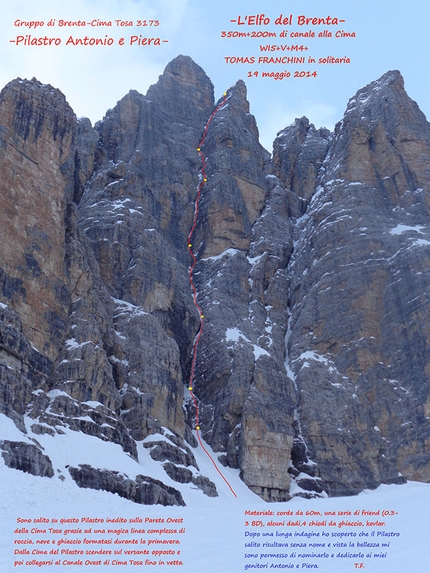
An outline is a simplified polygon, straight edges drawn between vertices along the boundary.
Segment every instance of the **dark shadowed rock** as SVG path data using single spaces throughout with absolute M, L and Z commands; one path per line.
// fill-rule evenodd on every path
M 106 491 L 111 493 L 115 493 L 120 496 L 140 504 L 149 505 L 159 504 L 165 506 L 185 506 L 181 493 L 173 487 L 167 486 L 160 481 L 144 475 L 139 475 L 133 480 L 117 471 L 111 471 L 98 469 L 94 468 L 87 464 L 83 464 L 78 467 L 69 467 L 69 472 L 79 487 Z
M 157 461 L 163 461 L 167 460 L 176 464 L 187 466 L 193 466 L 198 469 L 194 456 L 189 448 L 185 446 L 182 448 L 175 446 L 164 441 L 148 441 L 144 443 L 144 447 L 150 449 L 151 458 Z
M 54 471 L 51 461 L 48 456 L 44 455 L 38 447 L 32 444 L 21 442 L 2 440 L 0 444 L 1 453 L 5 463 L 8 467 L 22 471 L 36 476 L 45 477 L 53 477 Z
M 163 464 L 163 467 L 169 477 L 173 480 L 179 483 L 191 483 L 203 491 L 204 494 L 210 497 L 217 497 L 218 495 L 216 487 L 214 483 L 206 477 L 201 475 L 194 476 L 192 471 L 191 471 L 186 468 L 178 466 L 170 462 Z

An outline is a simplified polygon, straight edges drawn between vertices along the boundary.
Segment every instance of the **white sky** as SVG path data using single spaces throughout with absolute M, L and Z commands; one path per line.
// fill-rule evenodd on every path
M 132 88 L 145 93 L 150 85 L 156 82 L 168 62 L 180 53 L 188 55 L 204 68 L 214 84 L 216 99 L 240 78 L 245 80 L 252 112 L 256 117 L 263 143 L 269 150 L 276 133 L 304 114 L 317 126 L 332 127 L 342 116 L 349 98 L 361 87 L 391 69 L 399 69 L 403 75 L 408 93 L 430 118 L 430 84 L 427 58 L 430 42 L 427 26 L 430 18 L 430 4 L 419 0 L 410 0 L 401 10 L 387 0 L 361 0 L 357 2 L 342 0 L 295 0 L 288 2 L 281 0 L 219 0 L 212 2 L 201 0 L 58 0 L 1 0 L 0 41 L 0 86 L 17 77 L 35 77 L 62 90 L 78 116 L 86 116 L 95 122 Z M 276 26 L 272 23 L 281 13 L 285 16 L 293 15 L 294 23 L 299 15 L 314 17 L 338 17 L 346 21 L 338 26 L 312 27 L 317 31 L 342 29 L 356 32 L 356 38 L 335 39 L 331 38 L 300 39 L 280 38 L 221 38 L 221 31 L 275 31 L 279 34 L 283 29 L 306 31 L 310 26 Z M 301 65 L 277 65 L 225 64 L 225 56 L 262 56 L 290 55 L 349 57 L 351 64 Z M 159 27 L 99 27 L 71 28 L 47 27 L 50 18 L 76 20 L 117 20 L 159 19 Z M 104 38 L 106 34 L 115 40 L 115 46 L 76 47 L 64 45 L 70 34 L 76 37 L 92 36 Z M 290 78 L 279 81 L 260 77 L 262 71 L 317 70 L 317 78 Z M 62 39 L 62 46 L 26 46 L 9 42 L 19 36 L 28 34 L 34 37 L 58 37 Z M 303 44 L 309 48 L 307 52 L 260 52 L 260 44 Z M 269 26 L 238 26 L 229 20 L 263 13 L 272 20 Z M 139 35 L 169 40 L 160 46 L 128 46 L 130 35 Z M 43 20 L 46 25 L 35 30 L 13 25 L 17 19 L 25 21 Z M 247 77 L 249 71 L 259 71 L 260 78 Z M 119 47 L 116 41 L 124 36 L 126 45 Z

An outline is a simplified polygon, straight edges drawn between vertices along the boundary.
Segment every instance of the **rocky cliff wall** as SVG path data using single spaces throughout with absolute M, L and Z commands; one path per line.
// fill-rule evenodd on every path
M 293 495 L 350 495 L 383 483 L 401 483 L 407 479 L 429 481 L 430 397 L 429 267 L 430 245 L 430 127 L 417 105 L 408 98 L 399 72 L 390 72 L 355 94 L 333 134 L 301 118 L 278 134 L 272 156 L 259 144 L 257 127 L 246 98 L 246 86 L 241 80 L 216 104 L 210 79 L 190 58 L 179 55 L 145 96 L 131 90 L 94 128 L 88 120 L 78 120 L 59 91 L 33 80 L 14 80 L 0 94 L 1 245 L 0 364 L 0 412 L 13 419 L 23 435 L 22 444 L 0 443 L 6 465 L 50 477 L 55 469 L 36 437 L 73 431 L 117 445 L 137 461 L 143 459 L 142 446 L 164 469 L 164 483 L 144 475 L 135 476 L 134 487 L 138 503 L 183 504 L 174 482 L 187 483 L 209 495 L 217 495 L 213 483 L 200 474 L 192 452 L 195 445 L 195 405 L 188 390 L 193 343 L 201 323 L 190 288 L 188 241 L 202 166 L 197 148 L 209 117 L 219 107 L 208 127 L 202 151 L 207 165 L 192 249 L 198 259 L 194 274 L 198 303 L 204 313 L 204 326 L 198 349 L 193 391 L 197 399 L 202 438 L 217 452 L 219 464 L 235 468 L 250 489 L 267 501 L 286 501 Z M 67 471 L 80 487 L 94 487 L 128 496 L 128 480 L 105 469 L 85 464 Z

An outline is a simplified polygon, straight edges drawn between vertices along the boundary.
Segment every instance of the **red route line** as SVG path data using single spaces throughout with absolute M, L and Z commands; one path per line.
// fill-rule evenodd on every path
M 192 249 L 192 238 L 197 225 L 199 210 L 199 204 L 203 187 L 207 181 L 206 172 L 206 162 L 205 157 L 201 149 L 204 143 L 211 121 L 219 110 L 225 103 L 228 95 L 224 93 L 223 101 L 218 105 L 212 113 L 207 122 L 197 150 L 200 156 L 202 164 L 201 172 L 202 178 L 198 187 L 197 196 L 195 202 L 195 206 L 193 224 L 188 236 L 188 250 L 192 260 L 189 272 L 189 280 L 193 295 L 193 301 L 199 313 L 200 321 L 200 327 L 194 342 L 192 356 L 191 370 L 188 388 L 194 404 L 196 421 L 196 433 L 200 446 L 212 462 L 216 470 L 227 485 L 235 497 L 238 497 L 230 484 L 218 467 L 215 461 L 205 447 L 200 436 L 199 413 L 198 401 L 193 392 L 193 385 L 197 355 L 197 349 L 201 337 L 204 324 L 204 316 L 201 308 L 197 301 L 197 291 L 193 279 L 194 269 L 198 260 Z

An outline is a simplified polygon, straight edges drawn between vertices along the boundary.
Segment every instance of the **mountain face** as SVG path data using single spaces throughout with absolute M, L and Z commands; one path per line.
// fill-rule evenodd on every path
M 405 91 L 400 73 L 391 71 L 356 93 L 334 132 L 316 128 L 304 117 L 277 134 L 272 156 L 261 146 L 242 80 L 228 90 L 225 101 L 215 102 L 210 78 L 190 58 L 179 55 L 145 96 L 131 90 L 97 125 L 77 118 L 60 91 L 34 80 L 14 80 L 0 93 L 0 301 L 0 413 L 13 421 L 21 437 L 13 440 L 0 438 L 0 450 L 6 466 L 51 479 L 73 479 L 79 486 L 115 492 L 138 503 L 186 504 L 175 484 L 187 484 L 212 497 L 218 494 L 210 477 L 201 474 L 194 456 L 196 408 L 188 389 L 193 347 L 202 320 L 193 300 L 189 277 L 188 235 L 193 223 L 197 189 L 202 181 L 202 161 L 197 149 L 207 122 L 217 105 L 203 143 L 205 174 L 192 248 L 195 255 L 194 284 L 204 317 L 193 380 L 201 436 L 216 454 L 218 465 L 236 469 L 247 486 L 266 501 L 288 501 L 292 496 L 351 495 L 382 484 L 430 480 L 430 124 Z M 84 435 L 89 443 L 114 443 L 140 470 L 134 479 L 113 468 L 87 463 L 60 466 L 50 453 L 62 436 Z M 163 481 L 145 474 L 144 451 L 163 468 Z

